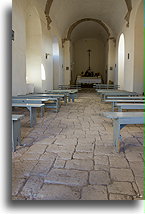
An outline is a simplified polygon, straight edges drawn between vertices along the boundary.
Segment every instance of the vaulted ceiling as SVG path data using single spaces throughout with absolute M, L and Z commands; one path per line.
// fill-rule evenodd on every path
M 53 22 L 59 31 L 59 32 L 62 37 L 62 38 L 66 38 L 68 32 L 71 26 L 78 21 L 86 18 L 100 20 L 109 30 L 114 36 L 117 35 L 120 30 L 121 26 L 125 23 L 125 19 L 128 25 L 129 23 L 129 19 L 132 8 L 137 0 L 47 0 L 45 9 L 45 13 L 47 18 L 48 23 L 48 27 L 51 22 Z M 91 23 L 90 25 L 90 23 L 86 23 L 86 27 L 88 26 L 90 30 Z M 80 27 L 83 26 L 81 22 Z M 77 27 L 78 29 L 78 25 L 76 25 Z M 93 22 L 92 27 L 94 24 Z M 77 30 L 80 31 L 81 33 L 81 30 Z

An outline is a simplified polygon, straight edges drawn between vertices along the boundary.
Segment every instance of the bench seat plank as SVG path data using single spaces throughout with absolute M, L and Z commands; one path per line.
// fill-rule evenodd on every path
M 34 98 L 38 99 L 43 98 L 50 98 L 50 101 L 52 99 L 53 100 L 58 99 L 57 101 L 57 103 L 58 101 L 60 106 L 60 100 L 59 99 L 62 99 L 63 99 L 66 106 L 67 101 L 67 96 L 64 94 L 56 94 L 44 93 L 40 93 L 38 94 L 29 94 L 25 95 L 25 97 L 30 98 Z
M 136 103 L 138 104 L 132 103 L 134 104 L 128 103 L 119 103 L 115 104 L 115 108 L 116 107 L 119 109 L 117 110 L 121 112 L 123 109 L 132 110 L 130 109 L 135 109 L 138 110 L 136 109 L 140 110 L 144 110 L 144 104 Z
M 118 96 L 114 97 L 116 96 L 112 97 L 114 96 L 110 97 L 112 96 L 108 96 L 107 95 L 106 100 L 110 100 L 115 99 L 113 100 L 117 99 L 115 100 L 119 99 L 117 100 L 121 99 L 125 100 L 132 99 L 140 100 L 145 99 L 145 97 L 141 96 Z
M 116 100 L 117 99 L 113 100 L 115 99 L 109 100 L 108 99 L 103 101 L 106 103 L 112 103 L 112 111 L 114 111 L 114 109 L 117 103 L 133 103 L 137 104 L 138 103 L 142 103 L 143 105 L 144 101 L 145 100 L 135 100 L 133 99 L 125 100 L 124 99 L 120 100 L 122 99 Z
M 69 90 L 48 90 L 47 93 L 51 93 L 58 94 L 63 93 L 67 95 L 69 101 L 69 103 L 71 99 L 73 103 L 76 97 L 77 98 L 78 89 L 71 89 Z

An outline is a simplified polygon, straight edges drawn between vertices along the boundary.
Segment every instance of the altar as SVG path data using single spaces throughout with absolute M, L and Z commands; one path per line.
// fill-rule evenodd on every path
M 102 77 L 84 77 L 78 76 L 77 79 L 76 83 L 79 84 L 92 84 L 96 83 L 97 84 L 102 83 L 101 78 Z

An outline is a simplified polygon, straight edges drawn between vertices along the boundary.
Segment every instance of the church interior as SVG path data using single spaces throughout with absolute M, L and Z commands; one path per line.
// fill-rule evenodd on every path
M 144 158 L 143 153 L 144 105 L 144 7 L 143 0 L 14 0 L 12 4 L 12 200 L 143 200 L 144 191 L 143 186 L 143 168 Z

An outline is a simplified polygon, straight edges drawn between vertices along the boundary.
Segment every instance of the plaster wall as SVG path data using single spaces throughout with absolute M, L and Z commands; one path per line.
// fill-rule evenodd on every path
M 26 94 L 26 50 L 26 41 L 25 22 L 25 17 L 23 9 L 23 7 L 22 7 L 24 2 L 21 0 L 14 0 L 12 5 L 13 9 L 12 16 L 12 28 L 14 31 L 14 41 L 12 41 L 12 95 Z
M 35 92 L 44 92 L 49 89 L 53 89 L 53 67 L 52 44 L 52 30 L 48 31 L 47 27 L 46 18 L 43 9 L 40 5 L 40 1 L 36 0 L 13 0 L 12 17 L 12 28 L 15 33 L 15 39 L 12 43 L 12 95 L 17 95 L 29 93 L 30 83 L 34 88 Z M 41 74 L 41 64 L 43 64 L 45 72 L 46 79 L 42 81 Z M 50 53 L 50 57 L 46 58 L 46 53 Z
M 143 1 L 142 1 L 138 9 L 136 17 L 135 26 L 135 38 L 134 51 L 135 49 L 134 56 L 134 83 L 133 87 L 134 91 L 135 91 L 141 94 L 143 93 L 144 83 L 144 57 L 143 59 L 144 54 L 144 50 L 143 45 L 144 41 L 143 37 L 144 33 L 144 25 L 143 27 L 144 19 L 144 8 Z
M 41 71 L 41 61 L 42 43 L 42 31 L 41 24 L 40 20 L 39 15 L 35 7 L 31 7 L 30 5 L 27 15 L 26 13 L 26 79 L 27 83 L 32 84 L 34 84 L 35 90 L 34 88 L 35 92 L 37 92 L 41 91 L 42 86 Z
M 42 62 L 41 62 L 43 65 L 45 70 L 46 78 L 45 80 L 42 80 L 42 92 L 46 92 L 45 91 L 53 89 L 53 60 L 52 43 L 52 38 L 51 31 L 48 31 L 45 24 L 42 22 L 41 21 L 42 31 L 42 56 L 41 54 Z M 47 57 L 46 59 L 46 54 L 48 54 Z
M 115 78 L 115 83 L 118 83 L 118 52 L 119 38 L 122 33 L 124 34 L 125 40 L 125 60 L 124 77 L 124 90 L 130 91 L 134 91 L 134 63 L 135 57 L 134 53 L 135 49 L 135 23 L 137 10 L 139 5 L 141 1 L 138 1 L 138 4 L 136 4 L 131 13 L 129 25 L 129 27 L 126 27 L 126 23 L 123 25 L 121 30 L 118 34 L 116 42 L 116 61 Z

